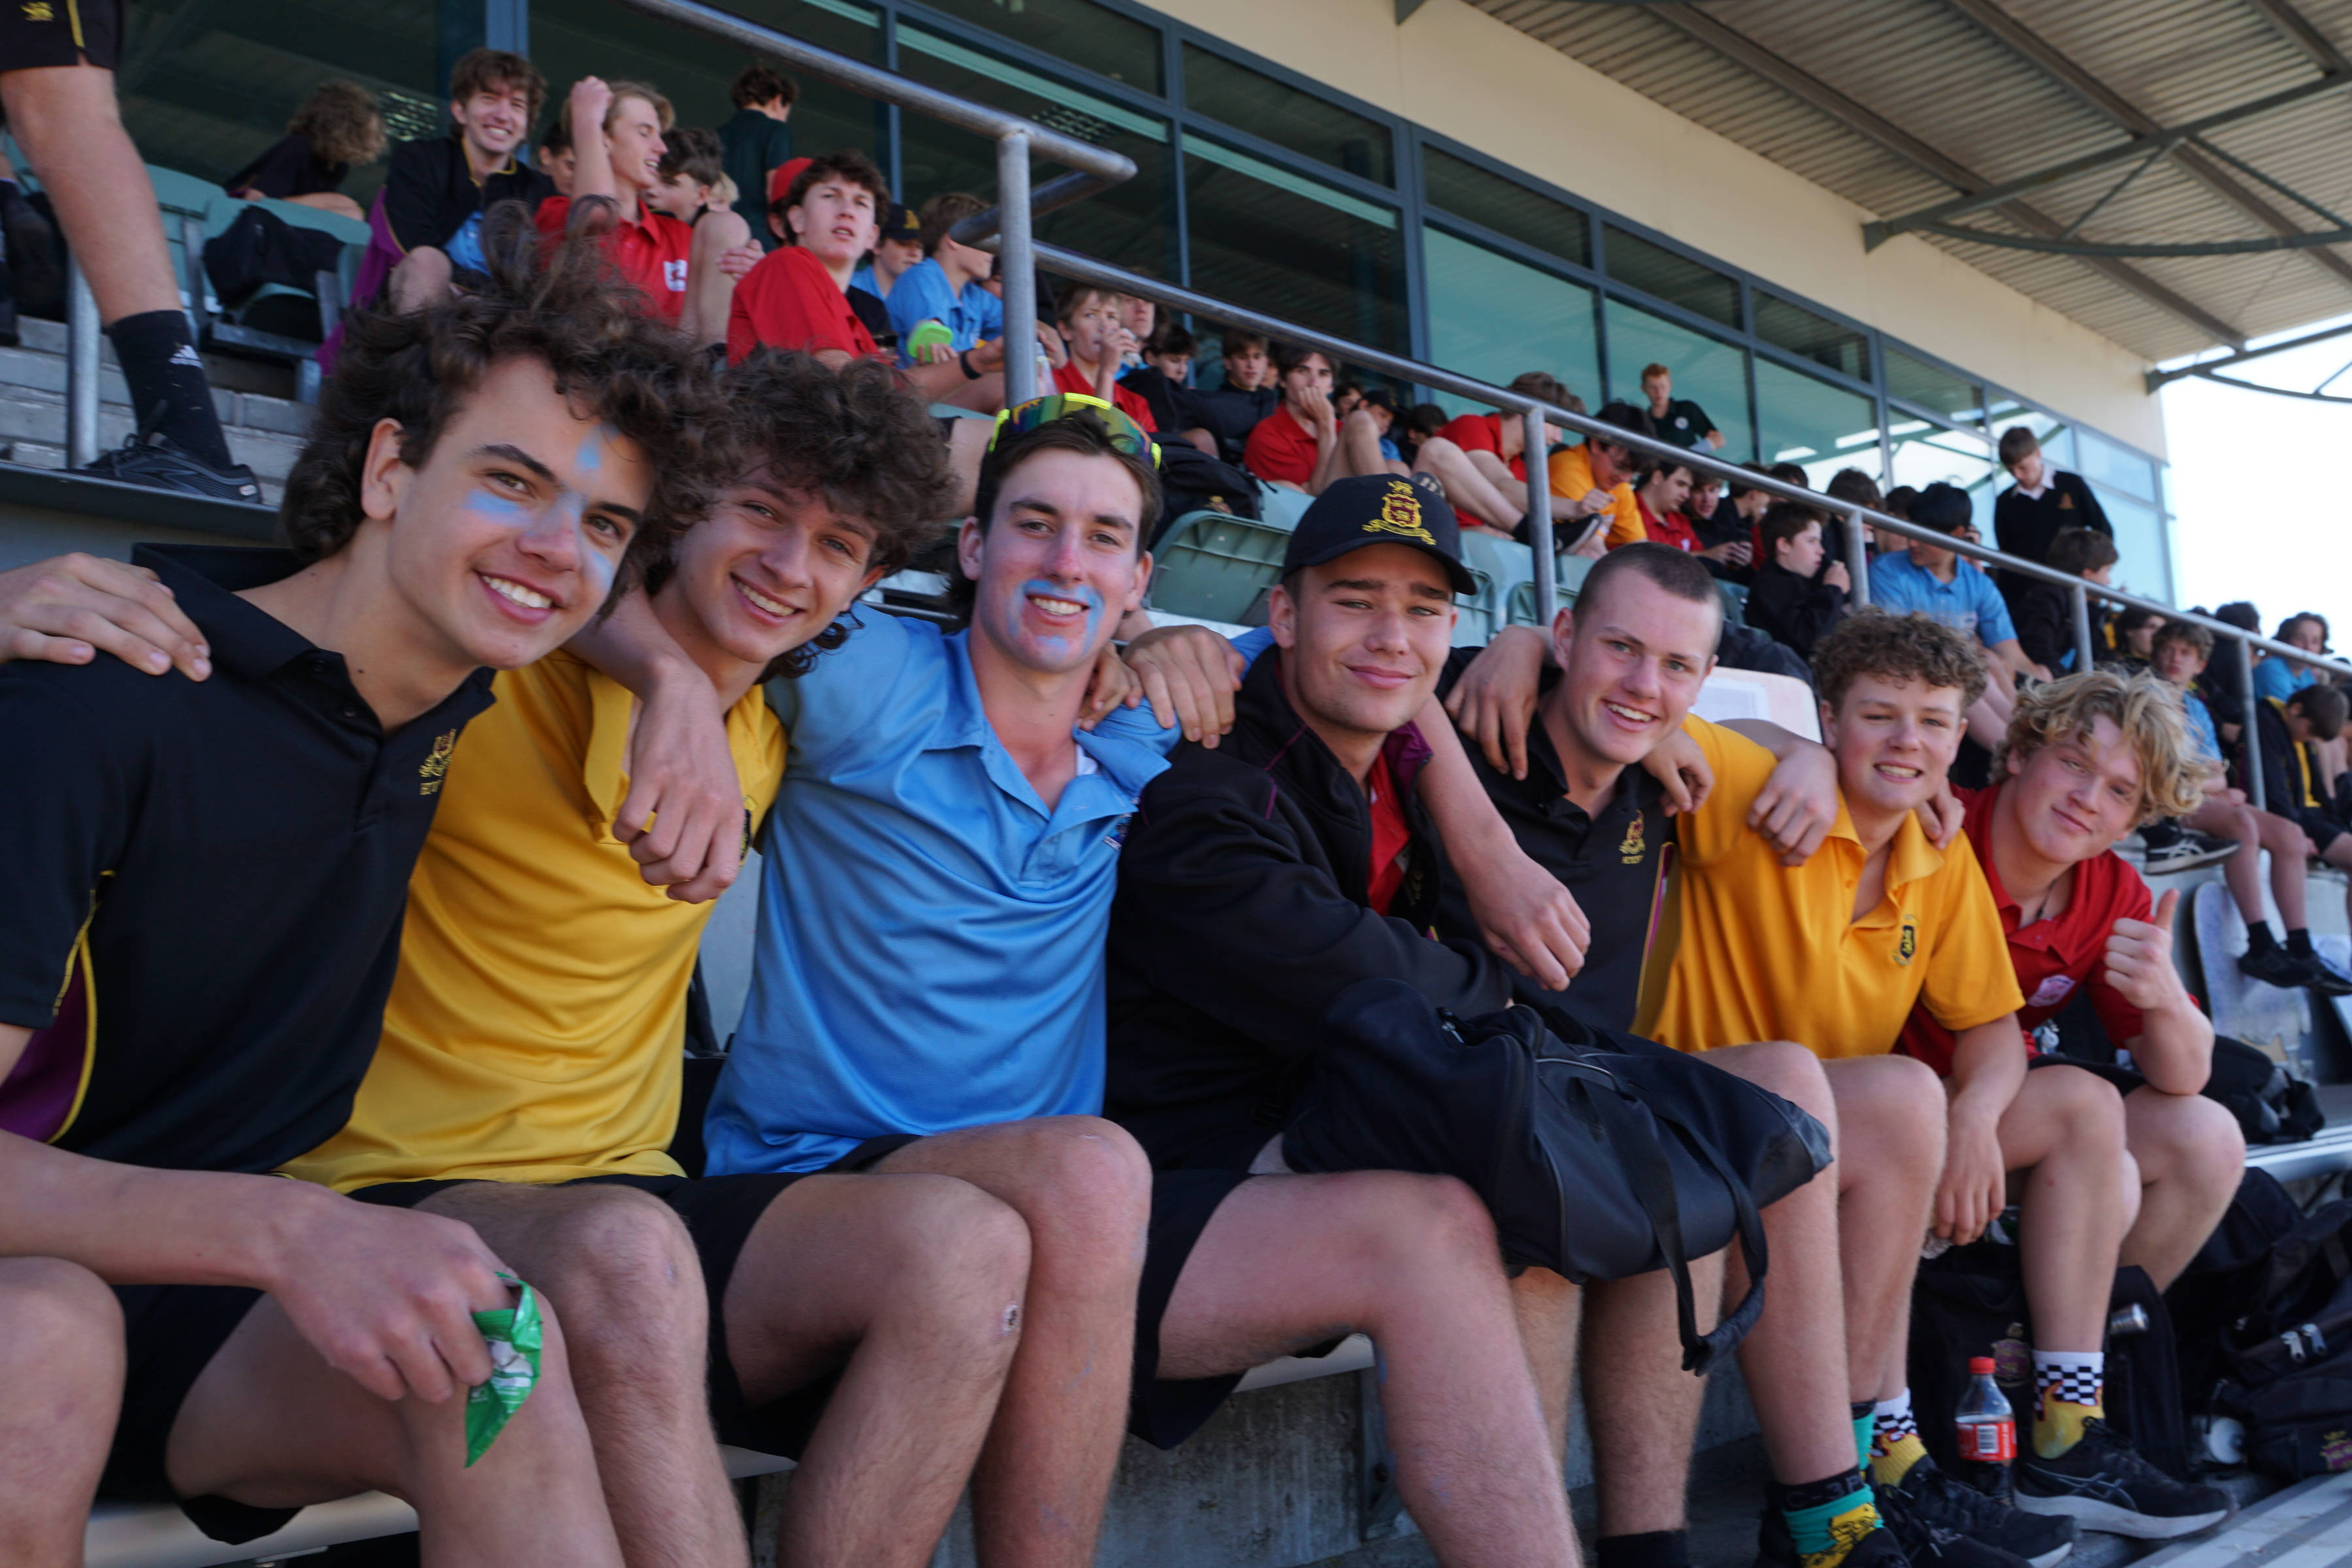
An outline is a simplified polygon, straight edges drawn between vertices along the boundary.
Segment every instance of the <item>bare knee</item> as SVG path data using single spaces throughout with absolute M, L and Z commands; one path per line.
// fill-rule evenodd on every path
M 2130 1105 L 2129 1145 L 2145 1168 L 2148 1179 L 2179 1180 L 2189 1186 L 2225 1194 L 2234 1192 L 2246 1165 L 2243 1131 L 2234 1115 L 2218 1102 L 2202 1095 L 2163 1096 L 2154 1089 L 2137 1090 Z
M 869 1242 L 877 1277 L 889 1281 L 885 1311 L 932 1333 L 949 1333 L 978 1349 L 998 1348 L 1008 1355 L 1019 1334 L 1032 1258 L 1030 1228 L 1013 1207 L 961 1179 L 924 1173 L 887 1177 L 893 1187 L 887 1217 L 877 1223 Z
M 701 1268 L 691 1240 L 680 1219 L 658 1200 L 630 1188 L 577 1188 L 566 1195 L 585 1200 L 548 1219 L 542 1245 L 536 1248 L 535 1283 L 548 1300 L 560 1304 L 570 1322 L 572 1341 L 584 1354 L 641 1362 L 660 1351 L 700 1356 L 708 1309 Z
M 1151 1177 L 1149 1161 L 1131 1135 L 1116 1124 L 1096 1116 L 1043 1118 L 1022 1125 L 1016 1158 L 1035 1201 L 1022 1205 L 1030 1226 L 1108 1247 L 1118 1247 L 1120 1257 L 1139 1246 L 1149 1215 Z
M 120 1384 L 124 1359 L 121 1313 L 114 1293 L 99 1277 L 79 1265 L 47 1258 L 0 1258 L 0 1387 L 20 1391 L 42 1384 L 79 1390 Z
M 2123 1101 L 2116 1087 L 2100 1077 L 2070 1066 L 2037 1068 L 2029 1077 L 2038 1100 L 2061 1118 L 2063 1130 L 2056 1148 L 2091 1154 L 2121 1153 L 2125 1145 Z
M 751 236 L 750 226 L 740 215 L 731 209 L 712 208 L 707 211 L 695 225 L 694 247 L 697 252 L 713 254 L 749 244 Z
M 1462 449 L 1449 438 L 1433 436 L 1423 440 L 1416 454 L 1414 466 L 1417 470 L 1423 470 L 1451 461 L 1458 460 L 1463 457 Z
M 1435 1270 L 1453 1278 L 1466 1270 L 1499 1270 L 1500 1252 L 1491 1215 L 1473 1190 L 1457 1178 L 1383 1172 L 1362 1173 L 1366 1179 L 1349 1219 L 1360 1234 L 1359 1255 L 1373 1262 L 1384 1276 Z
M 1835 1103 L 1826 1073 L 1819 1058 L 1808 1047 L 1790 1042 L 1773 1040 L 1739 1047 L 1738 1071 L 1741 1077 L 1797 1105 L 1833 1130 L 1835 1122 Z

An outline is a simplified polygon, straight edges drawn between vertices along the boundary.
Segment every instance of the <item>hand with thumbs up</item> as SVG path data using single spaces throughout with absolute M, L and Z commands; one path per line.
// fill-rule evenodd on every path
M 2149 920 L 2117 920 L 2105 945 L 2105 982 L 2135 1006 L 2147 1013 L 2188 1004 L 2188 995 L 2172 961 L 2172 923 L 2179 900 L 2178 890 L 2167 890 L 2158 901 Z

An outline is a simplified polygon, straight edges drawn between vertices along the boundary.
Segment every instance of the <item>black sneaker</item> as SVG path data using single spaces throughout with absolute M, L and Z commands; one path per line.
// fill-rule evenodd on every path
M 1838 1568 L 1908 1568 L 1915 1563 L 1925 1564 L 1926 1559 L 1910 1559 L 1891 1529 L 1882 1527 L 1870 1531 L 1855 1539 L 1838 1563 Z M 1767 1507 L 1759 1530 L 1756 1568 L 1808 1568 L 1808 1560 L 1797 1552 L 1780 1510 Z
M 2315 952 L 2295 953 L 2291 952 L 2288 955 L 2303 968 L 2306 988 L 2324 997 L 2337 997 L 2352 995 L 2352 978 L 2336 970 Z
M 2021 1453 L 2013 1471 L 2016 1507 L 2031 1513 L 2070 1516 L 2081 1526 L 2144 1540 L 2168 1540 L 2198 1532 L 2223 1521 L 2232 1510 L 2229 1497 L 2218 1488 L 2174 1481 L 2141 1458 L 2099 1418 L 2085 1420 L 2082 1438 L 2063 1455 L 2052 1460 Z
M 250 468 L 236 464 L 224 469 L 206 463 L 159 433 L 143 439 L 133 436 L 120 448 L 102 454 L 79 472 L 126 483 L 223 500 L 260 503 L 262 491 Z
M 1990 1496 L 1937 1467 L 1932 1458 L 1922 1457 L 1912 1465 L 1899 1486 L 1878 1488 L 1878 1503 L 1883 1515 L 1895 1521 L 1907 1517 L 1920 1526 L 1937 1528 L 2021 1558 L 2036 1568 L 2052 1568 L 2073 1551 L 2075 1532 L 2073 1520 L 2021 1511 Z
M 1906 1495 L 1901 1489 L 1873 1483 L 1877 1507 L 1889 1532 L 1895 1535 L 1908 1561 L 1917 1568 L 2026 1568 L 2026 1559 L 1992 1540 L 1964 1532 L 1952 1522 L 1958 1508 L 1938 1507 L 1946 1501 L 1937 1491 Z
M 2233 856 L 2240 845 L 2238 840 L 2207 835 L 2192 830 L 2183 830 L 2176 839 L 2161 845 L 2149 844 L 2141 868 L 2147 876 L 2178 874 L 2221 863 Z
M 2273 944 L 2258 952 L 2251 951 L 2238 958 L 2238 967 L 2242 973 L 2253 979 L 2282 989 L 2300 989 L 2311 984 L 2312 976 L 2303 964 L 2282 946 Z

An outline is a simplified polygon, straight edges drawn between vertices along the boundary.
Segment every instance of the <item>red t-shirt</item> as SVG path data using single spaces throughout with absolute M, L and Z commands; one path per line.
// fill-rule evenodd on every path
M 1131 417 L 1147 432 L 1154 430 L 1156 421 L 1148 403 L 1138 395 L 1121 384 L 1114 383 L 1111 401 L 1119 410 Z M 1093 379 L 1072 360 L 1055 369 L 1054 389 L 1066 394 L 1097 395 Z
M 1648 541 L 1664 543 L 1694 553 L 1700 548 L 1698 541 L 1686 518 L 1678 512 L 1659 515 L 1640 501 L 1637 493 L 1637 504 Z
M 1372 844 L 1371 847 L 1368 900 L 1370 908 L 1383 915 L 1389 914 L 1391 903 L 1402 884 L 1406 868 L 1406 854 L 1411 839 L 1410 825 L 1392 774 L 1384 745 L 1367 780 Z
M 737 283 L 732 298 L 727 339 L 729 363 L 740 363 L 757 347 L 767 346 L 790 351 L 837 350 L 859 357 L 879 357 L 880 352 L 871 333 L 850 304 L 845 293 L 812 253 L 799 246 L 785 246 L 771 252 Z
M 1966 806 L 1965 828 L 2000 912 L 2017 983 L 2026 1001 L 2017 1016 L 2022 1031 L 2032 1031 L 2063 1009 L 2079 985 L 2088 984 L 2093 1005 L 2109 1038 L 2120 1047 L 2145 1031 L 2144 1015 L 2104 980 L 2105 943 L 2116 920 L 2147 920 L 2153 910 L 2153 896 L 2137 872 L 2110 850 L 2075 865 L 2070 899 L 2063 911 L 2020 929 L 2020 908 L 2005 890 L 1992 860 L 1992 816 L 2002 784 L 1983 789 L 1957 791 Z M 1955 1037 L 1916 1006 L 1896 1047 L 1948 1076 L 1952 1068 Z
M 1319 455 L 1316 435 L 1297 420 L 1286 405 L 1279 405 L 1252 429 L 1244 448 L 1244 466 L 1261 480 L 1285 482 L 1303 487 L 1310 481 Z
M 1452 419 L 1437 432 L 1440 437 L 1454 443 L 1465 451 L 1486 451 L 1501 458 L 1501 414 L 1466 414 Z M 1456 502 L 1454 507 L 1459 521 L 1466 524 L 1508 528 L 1514 523 L 1492 524 Z M 1524 455 L 1511 459 L 1507 465 L 1510 474 L 1523 484 L 1526 479 Z
M 641 204 L 637 219 L 618 224 L 604 239 L 606 251 L 624 278 L 646 297 L 655 314 L 673 325 L 680 320 L 686 298 L 692 238 L 692 226 Z M 536 226 L 551 244 L 562 238 L 568 221 L 570 199 L 560 195 L 543 199 L 535 216 Z

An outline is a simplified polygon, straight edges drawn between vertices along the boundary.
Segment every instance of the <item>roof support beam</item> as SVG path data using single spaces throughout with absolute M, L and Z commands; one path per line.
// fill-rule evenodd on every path
M 2278 31 L 2305 52 L 2321 70 L 2331 73 L 2352 73 L 2352 58 L 2348 58 L 2288 0 L 2246 0 L 2250 6 L 2271 21 Z
M 1906 162 L 1969 195 L 1989 189 L 1993 183 L 1743 35 L 1686 4 L 1664 4 L 1650 7 L 1651 15 L 1677 27 Z M 2234 348 L 2243 347 L 2246 335 L 2234 326 L 2126 263 L 2110 258 L 2081 258 L 2085 265 L 2131 292 Z M 2009 199 L 1998 208 L 2022 226 L 2045 237 L 2055 237 L 2064 226 L 2021 200 Z

